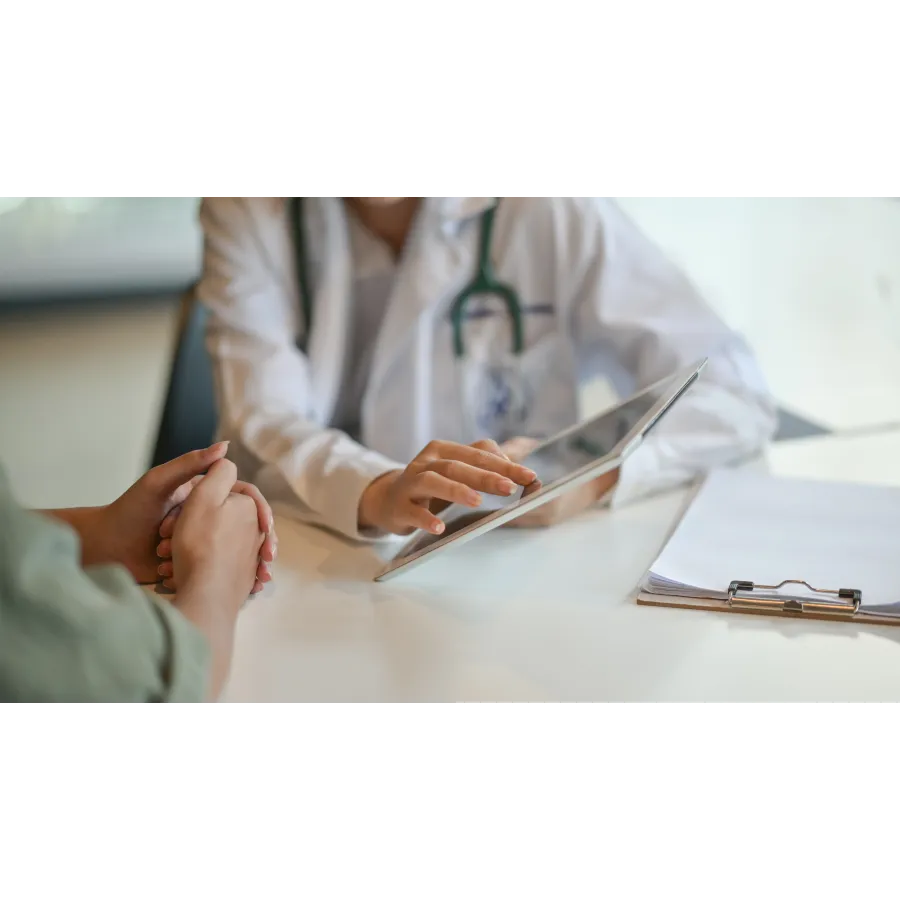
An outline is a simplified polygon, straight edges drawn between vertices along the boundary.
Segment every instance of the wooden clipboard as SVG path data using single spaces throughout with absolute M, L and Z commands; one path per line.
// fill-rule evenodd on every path
M 900 617 L 878 615 L 859 611 L 863 600 L 861 592 L 854 589 L 823 590 L 812 587 L 807 581 L 790 579 L 778 585 L 764 586 L 745 581 L 732 581 L 722 598 L 681 596 L 651 593 L 638 586 L 635 598 L 638 605 L 645 606 L 746 615 L 834 622 L 845 624 L 900 627 Z M 669 541 L 693 503 L 703 484 L 703 478 L 693 483 L 678 514 L 673 521 L 663 544 Z M 828 602 L 826 610 L 821 608 L 823 604 L 793 595 L 788 591 L 778 592 L 789 585 L 803 586 L 812 595 L 827 595 L 840 602 Z M 746 601 L 757 590 L 762 591 L 761 599 L 735 603 L 735 599 Z

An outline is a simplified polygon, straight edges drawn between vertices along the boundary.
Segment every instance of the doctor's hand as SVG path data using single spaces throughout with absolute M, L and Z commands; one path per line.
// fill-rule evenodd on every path
M 572 517 L 586 510 L 598 502 L 614 487 L 618 480 L 618 469 L 604 474 L 580 487 L 564 494 L 534 510 L 508 523 L 508 527 L 549 527 Z M 522 461 L 538 446 L 539 442 L 530 438 L 520 437 L 504 443 L 500 449 L 507 457 L 516 462 Z M 530 490 L 526 490 L 523 496 L 528 496 Z
M 421 529 L 440 535 L 445 527 L 436 514 L 452 503 L 475 508 L 479 506 L 482 499 L 479 492 L 501 496 L 510 496 L 521 486 L 526 486 L 536 481 L 535 473 L 507 458 L 495 442 L 485 440 L 468 446 L 446 441 L 432 441 L 404 470 L 390 472 L 374 480 L 363 493 L 359 507 L 359 526 L 402 535 Z

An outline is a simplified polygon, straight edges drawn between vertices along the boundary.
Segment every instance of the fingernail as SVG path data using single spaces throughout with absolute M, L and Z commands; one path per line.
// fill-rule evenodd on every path
M 430 530 L 435 534 L 440 534 L 444 532 L 445 527 L 442 522 L 437 522 L 432 525 Z
M 164 575 L 163 568 L 162 564 L 161 566 L 160 564 L 157 571 L 159 575 Z
M 209 450 L 217 452 L 225 449 L 226 453 L 229 446 L 230 441 L 222 441 L 213 445 Z
M 482 497 L 479 493 L 472 491 L 468 496 L 470 505 L 477 506 L 482 503 Z
M 502 492 L 508 496 L 513 494 L 516 490 L 516 486 L 512 481 L 507 481 L 502 484 Z
M 274 518 L 272 514 L 270 512 L 268 519 L 268 529 L 270 533 L 273 530 L 274 526 Z

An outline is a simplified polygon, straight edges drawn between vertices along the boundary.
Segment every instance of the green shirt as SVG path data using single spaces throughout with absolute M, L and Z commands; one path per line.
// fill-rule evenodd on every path
M 81 569 L 79 538 L 69 527 L 46 516 L 25 511 L 16 505 L 0 468 L 0 701 L 49 701 L 72 702 L 113 701 L 201 701 L 205 696 L 209 671 L 209 649 L 203 636 L 170 604 L 156 600 L 139 588 L 123 567 L 112 565 Z

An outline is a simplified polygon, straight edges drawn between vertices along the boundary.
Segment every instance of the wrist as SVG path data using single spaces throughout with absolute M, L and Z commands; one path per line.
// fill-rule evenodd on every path
M 51 510 L 43 510 L 44 514 L 52 517 L 66 524 L 78 534 L 81 546 L 81 566 L 98 565 L 117 561 L 112 549 L 111 532 L 109 525 L 109 505 L 100 507 L 85 507 Z
M 194 576 L 187 579 L 184 584 L 180 584 L 174 598 L 173 603 L 184 615 L 205 631 L 232 627 L 239 611 L 246 597 L 231 584 L 226 583 L 221 579 Z
M 402 472 L 402 470 L 393 470 L 377 477 L 366 487 L 361 496 L 358 509 L 358 528 L 363 529 L 372 529 L 389 530 L 383 526 L 383 514 L 386 494 L 391 485 Z
M 594 501 L 598 502 L 604 499 L 609 492 L 615 487 L 619 479 L 619 469 L 615 469 L 597 479 L 594 484 L 595 488 L 595 494 Z
M 204 637 L 209 645 L 211 656 L 210 689 L 209 699 L 215 700 L 221 691 L 227 678 L 233 652 L 234 636 L 238 609 L 241 605 L 230 602 L 231 598 L 222 594 L 211 582 L 201 583 L 194 581 L 179 589 L 173 604 L 186 619 L 191 622 Z

